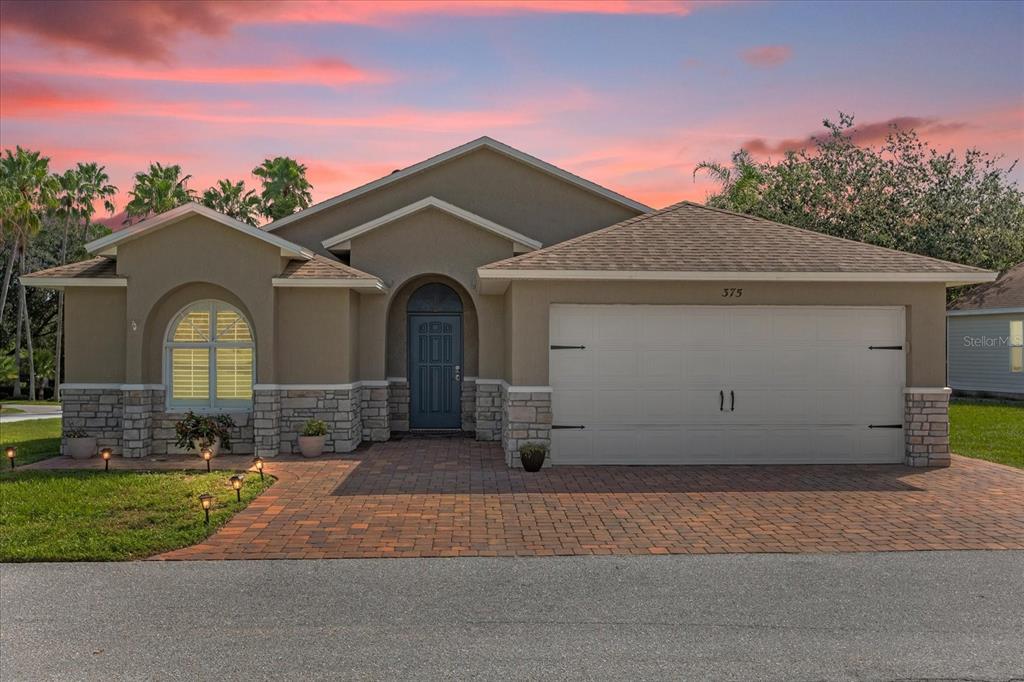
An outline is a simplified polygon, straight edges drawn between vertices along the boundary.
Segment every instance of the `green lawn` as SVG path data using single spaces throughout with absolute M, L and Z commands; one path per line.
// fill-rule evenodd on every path
M 953 400 L 950 405 L 950 445 L 953 452 L 961 455 L 983 459 L 1024 469 L 1024 405 L 989 401 Z
M 22 465 L 59 455 L 61 432 L 61 418 L 55 418 L 9 423 L 0 423 L 0 450 L 5 449 L 9 444 L 17 447 L 16 465 Z M 2 470 L 6 470 L 9 464 L 5 460 L 2 464 Z
M 20 405 L 61 405 L 60 401 L 52 400 L 42 400 L 30 401 L 23 399 L 5 399 L 0 401 L 0 405 L 11 405 L 15 406 Z
M 0 414 L 21 414 L 25 411 L 14 407 L 9 407 L 5 405 L 0 406 Z
M 240 504 L 228 482 L 230 472 L 157 472 L 151 473 L 87 471 L 22 471 L 0 477 L 0 562 L 40 561 L 96 561 L 136 559 L 198 543 L 273 483 L 271 477 L 262 482 L 258 476 L 246 475 Z M 215 496 L 210 525 L 205 526 L 198 496 L 206 491 Z

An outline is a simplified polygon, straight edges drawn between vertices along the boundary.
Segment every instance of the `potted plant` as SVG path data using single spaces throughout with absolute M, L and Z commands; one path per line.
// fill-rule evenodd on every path
M 66 440 L 66 454 L 73 459 L 80 460 L 88 459 L 94 456 L 97 450 L 97 439 L 94 437 L 90 437 L 86 431 L 78 429 L 72 429 L 65 432 Z
M 201 452 L 203 448 L 209 447 L 215 457 L 222 446 L 227 450 L 231 450 L 230 429 L 236 427 L 233 419 L 227 415 L 198 415 L 189 410 L 175 425 L 176 435 L 176 446 L 185 450 Z
M 540 471 L 546 458 L 548 447 L 541 443 L 525 443 L 519 447 L 520 458 L 524 469 L 528 472 L 535 472 Z
M 304 425 L 301 434 L 298 439 L 299 444 L 299 448 L 303 456 L 308 457 L 317 457 L 322 453 L 326 439 L 327 433 L 327 424 L 323 421 L 314 419 L 310 419 Z

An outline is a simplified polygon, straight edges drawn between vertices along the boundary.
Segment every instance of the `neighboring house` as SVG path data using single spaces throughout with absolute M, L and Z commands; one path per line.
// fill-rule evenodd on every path
M 955 394 L 1024 400 L 1024 262 L 1005 272 L 997 281 L 972 288 L 949 306 L 947 313 L 947 356 L 949 383 Z
M 258 229 L 190 203 L 87 245 L 94 259 L 28 275 L 25 284 L 66 289 L 65 429 L 83 428 L 128 457 L 173 451 L 173 423 L 185 409 L 232 413 L 238 425 L 234 450 L 269 456 L 296 451 L 296 434 L 309 417 L 329 422 L 328 448 L 341 453 L 405 430 L 459 430 L 502 443 L 510 464 L 523 441 L 550 443 L 553 464 L 617 464 L 906 462 L 937 465 L 948 463 L 944 331 L 946 286 L 994 280 L 993 272 L 849 241 L 686 202 L 657 211 L 486 137 L 481 138 Z

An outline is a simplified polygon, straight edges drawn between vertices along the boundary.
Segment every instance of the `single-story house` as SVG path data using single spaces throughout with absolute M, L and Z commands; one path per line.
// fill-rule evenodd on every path
M 994 282 L 973 287 L 953 302 L 947 309 L 947 357 L 949 384 L 955 394 L 961 395 L 1024 400 L 1024 262 L 1008 270 Z
M 296 451 L 296 435 L 307 418 L 329 423 L 328 450 L 342 452 L 410 430 L 457 430 L 503 444 L 510 466 L 522 442 L 550 443 L 552 464 L 625 464 L 905 462 L 934 466 L 949 462 L 944 328 L 946 287 L 994 280 L 989 271 L 836 238 L 685 201 L 657 211 L 649 207 L 485 136 L 257 229 L 193 203 L 155 216 L 87 245 L 93 259 L 30 274 L 25 284 L 66 290 L 65 429 L 84 429 L 127 457 L 173 452 L 173 424 L 185 410 L 232 414 L 236 422 L 235 451 L 269 456 Z

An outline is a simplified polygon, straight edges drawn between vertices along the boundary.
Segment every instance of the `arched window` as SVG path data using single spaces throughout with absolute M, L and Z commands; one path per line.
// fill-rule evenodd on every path
M 191 305 L 178 314 L 171 323 L 165 343 L 165 379 L 167 386 L 169 406 L 183 408 L 218 408 L 247 407 L 251 404 L 254 379 L 254 344 L 250 326 L 238 309 L 218 301 L 203 301 Z

